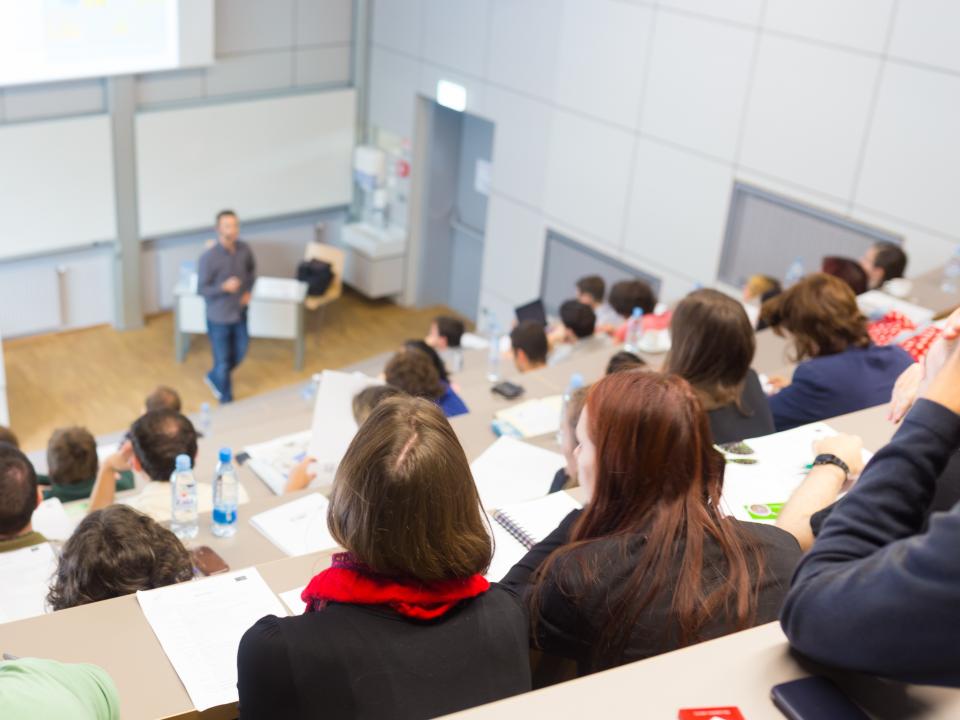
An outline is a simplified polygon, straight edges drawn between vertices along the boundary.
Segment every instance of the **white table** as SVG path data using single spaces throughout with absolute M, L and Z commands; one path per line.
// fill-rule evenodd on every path
M 303 369 L 305 343 L 304 316 L 304 303 L 307 293 L 307 284 L 293 279 L 268 277 L 258 277 L 253 288 L 247 319 L 249 336 L 255 338 L 294 340 L 295 369 Z M 182 282 L 174 288 L 175 306 L 174 341 L 177 362 L 183 362 L 189 347 L 191 335 L 207 335 L 207 326 L 205 300 L 196 290 L 196 276 L 189 282 Z

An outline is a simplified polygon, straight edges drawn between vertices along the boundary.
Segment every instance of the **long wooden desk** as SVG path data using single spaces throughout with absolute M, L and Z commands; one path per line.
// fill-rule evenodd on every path
M 935 314 L 935 319 L 943 318 L 960 305 L 960 293 L 953 293 L 945 292 L 942 288 L 942 283 L 944 267 L 942 266 L 909 279 L 912 285 L 910 291 L 905 299 L 914 304 L 933 310 Z

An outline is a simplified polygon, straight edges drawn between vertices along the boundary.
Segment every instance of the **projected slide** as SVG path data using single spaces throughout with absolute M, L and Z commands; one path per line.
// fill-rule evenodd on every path
M 188 15 L 198 8 L 209 8 L 210 2 L 174 0 L 0 0 L 0 86 L 62 79 L 134 73 L 175 68 L 183 65 L 184 54 L 180 29 L 189 18 L 181 17 L 181 8 L 192 6 Z M 206 55 L 212 56 L 212 40 L 207 40 L 210 47 Z

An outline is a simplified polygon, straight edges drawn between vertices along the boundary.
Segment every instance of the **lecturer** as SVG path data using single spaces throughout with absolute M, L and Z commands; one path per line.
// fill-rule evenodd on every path
M 248 244 L 239 239 L 239 221 L 233 210 L 223 210 L 216 216 L 216 229 L 219 241 L 202 255 L 199 262 L 198 292 L 206 299 L 206 317 L 213 358 L 213 368 L 204 378 L 216 398 L 223 404 L 233 400 L 230 374 L 245 356 L 249 342 L 247 326 L 247 312 L 256 275 L 254 257 Z

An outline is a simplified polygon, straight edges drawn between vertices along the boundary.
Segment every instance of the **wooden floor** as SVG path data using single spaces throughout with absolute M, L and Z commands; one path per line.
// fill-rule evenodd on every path
M 54 428 L 70 425 L 84 425 L 95 435 L 125 429 L 142 411 L 144 397 L 158 384 L 167 384 L 179 390 L 187 413 L 195 412 L 203 402 L 215 402 L 202 379 L 212 362 L 206 337 L 195 337 L 185 362 L 179 365 L 174 358 L 172 312 L 149 317 L 143 329 L 121 332 L 107 326 L 34 337 L 8 340 L 4 343 L 11 425 L 26 452 L 44 447 Z M 253 339 L 246 359 L 233 375 L 235 400 L 297 382 L 306 382 L 312 374 L 326 368 L 337 368 L 399 346 L 406 339 L 426 336 L 432 317 L 450 311 L 444 308 L 406 309 L 385 301 L 371 301 L 346 290 L 344 296 L 327 308 L 324 316 L 307 313 L 307 336 L 304 371 L 297 372 L 293 365 L 293 342 Z

